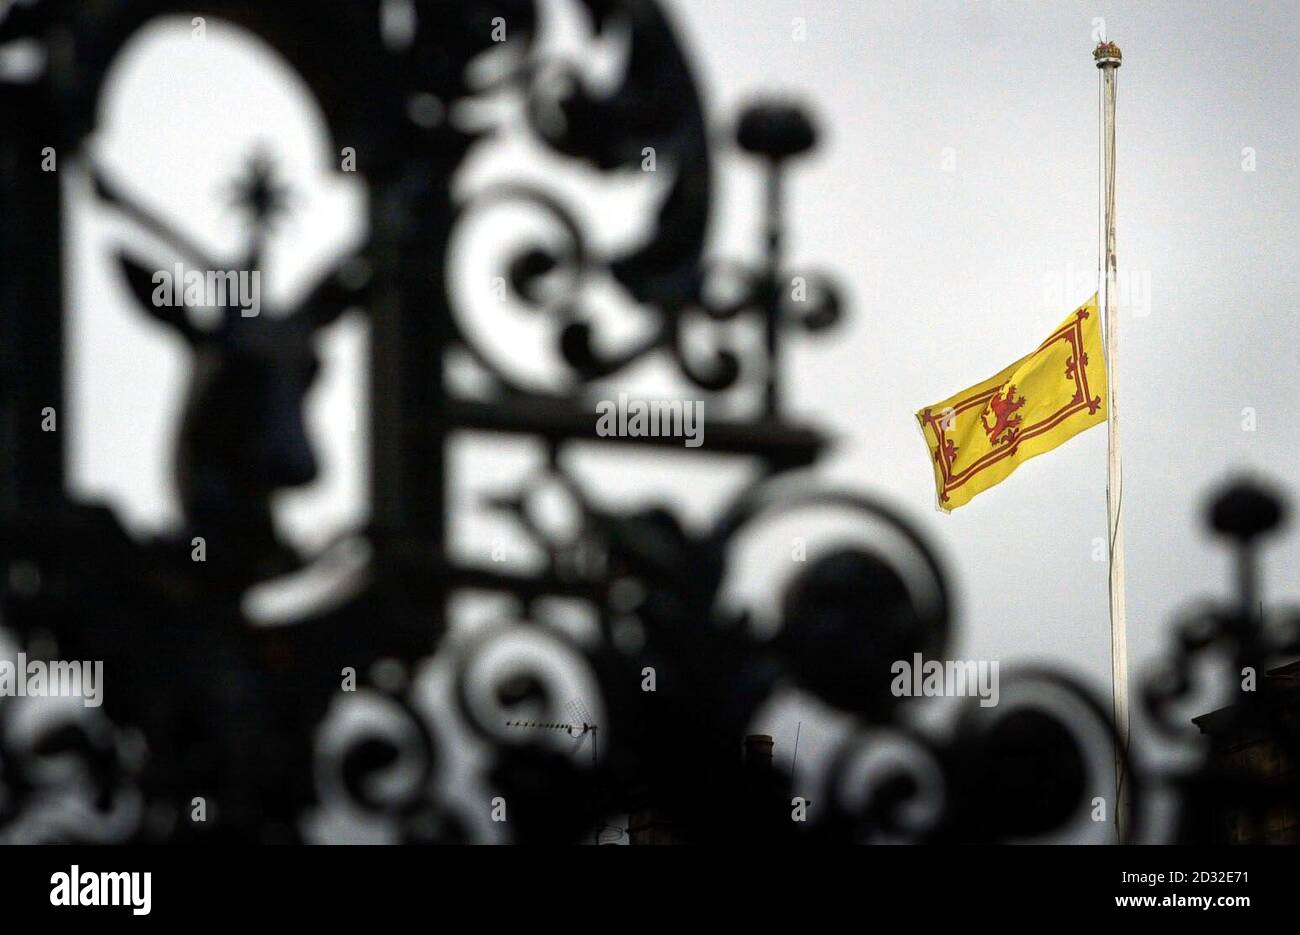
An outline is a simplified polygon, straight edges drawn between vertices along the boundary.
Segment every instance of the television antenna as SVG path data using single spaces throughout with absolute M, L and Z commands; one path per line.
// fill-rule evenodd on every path
M 592 723 L 591 715 L 583 702 L 580 698 L 574 698 L 567 703 L 566 708 L 570 721 L 507 720 L 505 724 L 507 728 L 534 730 L 544 730 L 565 733 L 577 741 L 570 752 L 575 755 L 580 751 L 590 737 L 592 749 L 592 761 L 593 767 L 598 761 L 598 725 Z

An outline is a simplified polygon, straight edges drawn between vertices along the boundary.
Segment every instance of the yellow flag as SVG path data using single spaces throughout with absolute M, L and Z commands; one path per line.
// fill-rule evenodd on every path
M 917 413 L 931 454 L 940 506 L 947 512 L 967 503 L 971 498 L 1008 477 L 1021 463 L 1054 448 L 1085 429 L 1105 421 L 1107 413 L 1106 375 L 1096 294 L 1076 310 L 1035 350 L 991 378 Z

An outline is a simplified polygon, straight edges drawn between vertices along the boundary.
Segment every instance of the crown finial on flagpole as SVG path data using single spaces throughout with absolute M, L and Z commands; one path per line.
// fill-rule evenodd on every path
M 1120 49 L 1115 43 L 1108 41 L 1102 41 L 1095 47 L 1093 54 L 1097 68 L 1110 67 L 1119 67 L 1122 63 L 1122 54 Z

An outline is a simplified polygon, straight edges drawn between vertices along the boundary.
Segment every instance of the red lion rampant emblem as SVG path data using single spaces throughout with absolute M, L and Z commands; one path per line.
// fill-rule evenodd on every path
M 991 427 L 986 420 L 986 413 L 981 413 L 981 422 L 991 444 L 996 445 L 1001 443 L 1014 441 L 1023 417 L 1012 414 L 1024 406 L 1025 400 L 1022 396 L 1019 400 L 1015 399 L 1015 384 L 1007 384 L 1004 395 L 997 391 L 989 403 L 988 409 L 992 411 L 995 421 Z

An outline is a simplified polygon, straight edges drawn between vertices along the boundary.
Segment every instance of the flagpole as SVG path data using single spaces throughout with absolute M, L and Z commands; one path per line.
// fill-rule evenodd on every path
M 1115 769 L 1115 818 L 1118 844 L 1129 843 L 1130 815 L 1130 784 L 1126 764 L 1130 736 L 1123 530 L 1121 509 L 1123 488 L 1120 443 L 1118 382 L 1119 362 L 1119 322 L 1115 307 L 1116 258 L 1115 233 L 1115 132 L 1116 72 L 1122 61 L 1121 51 L 1117 45 L 1105 40 L 1094 49 L 1094 60 L 1101 73 L 1103 97 L 1103 127 L 1102 131 L 1105 264 L 1105 321 L 1108 386 L 1108 455 L 1107 504 L 1109 535 L 1109 590 L 1111 629 L 1113 712 L 1116 731 Z

